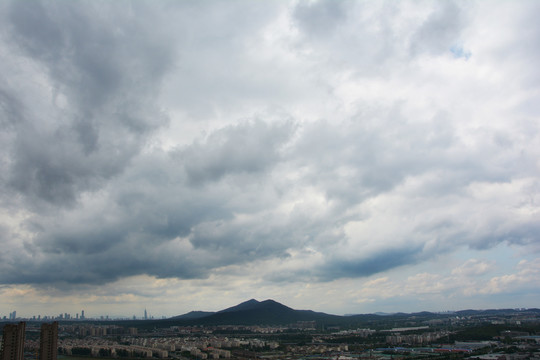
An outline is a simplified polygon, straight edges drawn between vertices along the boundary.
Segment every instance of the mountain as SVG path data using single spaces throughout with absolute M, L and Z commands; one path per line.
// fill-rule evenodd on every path
M 260 324 L 269 325 L 284 325 L 294 323 L 300 321 L 315 321 L 321 323 L 328 323 L 339 322 L 342 317 L 308 310 L 295 310 L 282 304 L 270 299 L 260 302 L 254 299 L 252 299 L 237 305 L 214 313 L 194 312 L 189 313 L 171 318 L 170 320 L 178 320 L 186 323 L 201 325 L 256 325 Z
M 255 309 L 261 307 L 261 302 L 258 301 L 254 299 L 249 300 L 232 307 L 224 309 L 225 310 L 218 311 L 218 313 L 232 312 L 248 310 Z M 273 301 L 271 300 L 266 300 L 269 301 Z
M 315 321 L 317 327 L 345 326 L 350 327 L 392 327 L 410 325 L 411 321 L 417 324 L 422 324 L 431 319 L 441 319 L 449 316 L 425 311 L 409 314 L 400 312 L 391 314 L 360 314 L 345 316 L 334 315 L 308 310 L 296 310 L 270 299 L 263 301 L 251 299 L 237 305 L 215 312 L 194 311 L 162 321 L 167 322 L 172 325 L 288 325 L 303 321 Z M 499 310 L 469 310 L 457 311 L 450 316 L 498 315 L 511 314 L 527 311 L 531 313 L 538 313 L 538 309 L 519 310 L 513 309 L 503 309 Z M 148 322 L 148 326 L 153 325 Z
M 171 318 L 172 319 L 182 319 L 186 320 L 191 319 L 197 319 L 205 317 L 210 315 L 215 314 L 215 312 L 197 311 L 191 311 L 185 314 L 176 316 Z
M 254 299 L 249 300 L 241 303 L 235 306 L 230 307 L 216 312 L 196 311 L 192 311 L 185 314 L 173 317 L 170 319 L 182 319 L 186 320 L 191 319 L 198 319 L 210 316 L 215 314 L 230 313 L 242 311 L 247 311 L 266 307 L 258 301 Z

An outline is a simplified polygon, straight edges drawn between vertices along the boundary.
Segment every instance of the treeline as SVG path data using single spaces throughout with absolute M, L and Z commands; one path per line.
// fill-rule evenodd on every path
M 477 326 L 473 326 L 460 330 L 449 336 L 449 341 L 483 341 L 492 340 L 496 337 L 500 337 L 503 331 L 512 331 L 527 332 L 532 335 L 540 333 L 540 324 L 533 324 L 525 326 L 513 326 L 503 325 L 484 324 Z

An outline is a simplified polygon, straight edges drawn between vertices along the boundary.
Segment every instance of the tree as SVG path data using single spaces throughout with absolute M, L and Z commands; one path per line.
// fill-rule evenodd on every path
M 111 350 L 109 349 L 101 348 L 99 351 L 99 356 L 104 357 L 110 357 L 111 355 Z

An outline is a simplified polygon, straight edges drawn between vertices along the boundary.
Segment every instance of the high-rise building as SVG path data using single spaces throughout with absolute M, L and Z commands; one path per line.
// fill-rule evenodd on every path
M 146 308 L 145 307 L 144 314 L 144 320 L 147 320 L 148 319 L 147 312 Z
M 25 330 L 26 322 L 21 322 L 18 324 L 8 324 L 4 326 L 3 331 L 3 336 L 2 347 L 0 351 L 0 360 L 24 360 L 24 352 Z
M 81 313 L 81 319 L 83 319 L 84 321 L 85 317 L 84 310 L 82 310 Z
M 50 324 L 43 323 L 41 327 L 40 343 L 39 356 L 39 360 L 57 360 L 58 336 L 58 322 L 54 322 Z

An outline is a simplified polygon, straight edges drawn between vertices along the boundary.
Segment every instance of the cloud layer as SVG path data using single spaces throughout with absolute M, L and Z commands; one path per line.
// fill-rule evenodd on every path
M 366 294 L 385 294 L 394 270 L 408 271 L 409 284 L 398 291 L 410 294 L 433 294 L 432 290 L 457 291 L 451 284 L 461 280 L 470 296 L 505 293 L 505 284 L 514 284 L 510 291 L 522 291 L 515 277 L 534 271 L 539 252 L 540 138 L 538 111 L 540 25 L 531 15 L 538 11 L 537 2 L 496 3 L 448 1 L 439 3 L 315 1 L 253 3 L 245 1 L 192 3 L 84 2 L 54 4 L 14 2 L 0 4 L 0 163 L 3 169 L 0 179 L 0 284 L 16 290 L 39 291 L 101 288 L 111 297 L 118 289 L 139 297 L 130 279 L 141 277 L 149 284 L 161 281 L 179 282 L 202 294 L 214 287 L 214 279 L 222 277 L 239 289 L 246 284 L 270 297 L 277 287 L 300 283 L 328 290 L 352 281 L 364 281 Z M 471 253 L 458 264 L 447 264 L 429 274 L 419 269 L 432 261 L 467 252 Z M 520 259 L 505 259 L 494 255 L 502 247 L 512 248 Z M 519 264 L 519 269 L 508 275 L 496 272 Z

